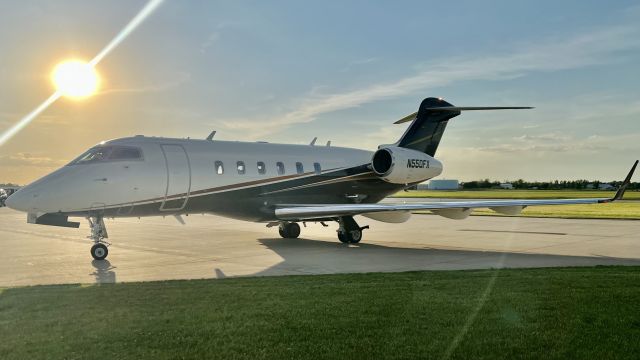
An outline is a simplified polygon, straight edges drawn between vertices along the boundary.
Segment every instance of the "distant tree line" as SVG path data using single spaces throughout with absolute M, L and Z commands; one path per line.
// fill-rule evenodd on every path
M 556 190 L 569 189 L 574 190 L 595 189 L 595 190 L 599 189 L 600 184 L 604 184 L 605 182 L 583 180 L 565 181 L 567 180 L 559 181 L 559 180 L 544 182 L 534 181 L 536 182 L 525 181 L 521 179 L 514 181 L 507 181 L 503 182 L 493 181 L 489 179 L 483 179 L 485 180 L 471 181 L 462 183 L 462 188 L 471 190 L 474 189 L 485 189 L 500 188 L 500 184 L 505 183 L 511 183 L 514 189 L 529 189 L 552 190 Z M 631 190 L 640 190 L 640 183 L 636 182 L 632 182 L 627 189 Z M 621 185 L 622 181 L 606 182 L 610 185 L 616 188 Z

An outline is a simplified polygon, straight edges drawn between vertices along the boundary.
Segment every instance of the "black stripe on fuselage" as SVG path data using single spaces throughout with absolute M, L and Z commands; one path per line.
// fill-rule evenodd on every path
M 317 175 L 311 174 L 290 175 L 223 186 L 195 191 L 190 194 L 185 207 L 178 211 L 159 211 L 165 197 L 131 203 L 110 205 L 100 209 L 84 209 L 65 213 L 65 215 L 74 216 L 102 215 L 106 217 L 133 217 L 169 215 L 187 213 L 211 213 L 244 220 L 257 221 L 271 221 L 276 220 L 274 213 L 275 205 L 284 203 L 307 204 L 331 204 L 352 203 L 353 199 L 347 196 L 357 195 L 362 203 L 374 203 L 400 190 L 405 186 L 385 182 L 373 174 L 366 164 L 354 167 L 332 170 Z M 174 200 L 184 199 L 186 194 L 177 194 L 166 198 Z

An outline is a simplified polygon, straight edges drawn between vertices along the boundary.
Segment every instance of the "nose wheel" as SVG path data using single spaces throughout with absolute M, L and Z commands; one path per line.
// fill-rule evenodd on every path
M 108 253 L 108 249 L 109 243 L 104 240 L 109 237 L 102 216 L 95 216 L 93 217 L 88 217 L 87 219 L 89 223 L 91 231 L 91 235 L 87 237 L 94 241 L 94 245 L 90 249 L 91 256 L 96 260 L 103 260 L 107 257 Z
M 97 243 L 92 246 L 90 251 L 92 256 L 95 260 L 103 260 L 107 257 L 108 253 L 108 249 L 106 245 L 102 243 Z

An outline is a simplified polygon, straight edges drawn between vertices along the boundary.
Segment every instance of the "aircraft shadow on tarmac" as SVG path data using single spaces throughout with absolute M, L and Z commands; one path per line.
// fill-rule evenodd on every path
M 91 263 L 95 270 L 90 275 L 94 276 L 96 280 L 96 283 L 116 283 L 116 274 L 114 270 L 115 268 L 109 261 L 105 259 L 106 260 L 93 260 Z
M 425 270 L 445 270 L 536 267 L 614 265 L 640 265 L 640 259 L 616 258 L 598 255 L 588 256 L 572 256 L 493 251 L 456 250 L 428 248 L 406 248 L 364 243 L 347 245 L 338 242 L 303 239 L 264 238 L 257 240 L 264 246 L 279 255 L 282 259 L 281 263 L 259 272 L 253 275 L 261 276 L 295 274 L 317 274 L 371 272 L 387 272 Z
M 337 241 L 304 239 L 260 238 L 256 240 L 267 249 L 280 257 L 281 261 L 275 265 L 252 274 L 246 274 L 242 276 L 261 276 L 378 272 L 392 272 L 430 270 L 451 270 L 474 269 L 509 268 L 614 265 L 633 265 L 640 266 L 640 259 L 609 257 L 597 254 L 589 256 L 576 256 L 554 255 L 505 251 L 464 250 L 431 248 L 427 246 L 420 248 L 397 247 L 393 242 L 383 245 L 367 243 L 353 244 L 343 244 Z M 116 267 L 107 260 L 98 261 L 94 260 L 91 264 L 95 270 L 90 275 L 94 277 L 96 283 L 116 283 Z M 219 279 L 237 275 L 225 273 L 224 262 L 219 263 L 207 256 L 202 256 L 197 260 L 212 263 L 211 277 Z

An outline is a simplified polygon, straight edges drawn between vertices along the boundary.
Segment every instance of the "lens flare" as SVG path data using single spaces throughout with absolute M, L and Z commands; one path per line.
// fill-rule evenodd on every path
M 81 98 L 93 94 L 97 89 L 99 85 L 99 77 L 93 68 L 107 55 L 113 50 L 133 32 L 164 0 L 149 0 L 141 10 L 109 43 L 87 64 L 81 63 L 82 66 L 74 65 L 59 74 L 60 79 L 56 80 L 56 75 L 57 71 L 55 69 L 52 79 L 57 89 L 50 97 L 24 117 L 0 135 L 0 147 L 8 141 L 25 127 L 52 104 L 62 96 L 68 96 L 72 98 Z
M 100 79 L 94 68 L 90 65 L 84 62 L 77 60 L 72 60 L 58 64 L 55 68 L 52 74 L 52 79 L 57 91 L 64 96 L 76 99 L 80 99 L 95 94 L 99 86 Z

